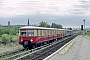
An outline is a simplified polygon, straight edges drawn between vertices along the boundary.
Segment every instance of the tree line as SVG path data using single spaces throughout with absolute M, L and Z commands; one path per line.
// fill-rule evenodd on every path
M 34 24 L 30 25 L 32 26 L 36 26 L 41 27 L 54 28 L 62 29 L 64 27 L 60 24 L 52 23 L 51 25 L 46 22 L 43 21 L 38 24 L 40 25 Z M 72 28 L 68 27 L 69 28 L 65 28 L 65 29 L 72 30 Z
M 44 27 L 51 28 L 59 28 L 59 29 L 63 28 L 62 25 L 54 23 L 51 24 L 51 25 L 46 22 L 43 21 L 38 24 L 40 25 L 34 24 L 32 26 Z

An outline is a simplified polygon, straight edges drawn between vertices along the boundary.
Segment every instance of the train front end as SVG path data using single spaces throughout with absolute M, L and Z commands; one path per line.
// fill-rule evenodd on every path
M 34 36 L 34 30 L 32 29 L 20 28 L 19 31 L 19 44 L 23 45 L 24 49 L 25 48 L 31 47 L 32 49 L 32 44 L 33 46 L 36 41 L 36 38 L 38 37 Z

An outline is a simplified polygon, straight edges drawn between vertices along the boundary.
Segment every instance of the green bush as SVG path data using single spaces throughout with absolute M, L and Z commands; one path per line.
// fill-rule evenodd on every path
M 90 31 L 86 31 L 88 32 L 85 32 L 85 36 L 86 35 L 90 36 Z
M 18 40 L 19 32 L 18 34 L 20 26 L 17 26 L 12 29 L 8 28 L 0 28 L 0 42 L 6 45 L 8 43 L 13 42 L 17 42 Z
M 19 36 L 15 35 L 10 36 L 12 37 L 12 41 L 14 42 L 18 42 L 18 37 Z
M 6 43 L 10 42 L 10 36 L 7 34 L 2 34 L 2 43 L 4 44 L 8 44 Z

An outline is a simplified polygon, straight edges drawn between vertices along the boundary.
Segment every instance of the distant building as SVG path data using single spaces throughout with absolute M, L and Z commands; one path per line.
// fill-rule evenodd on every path
M 21 27 L 28 26 L 26 25 L 9 25 L 11 26 L 5 25 L 1 25 L 0 29 L 1 28 L 11 28 L 11 29 L 15 27 L 16 26 L 20 26 Z
M 8 22 L 8 25 L 1 25 L 0 23 L 0 28 L 11 28 L 11 29 L 15 27 L 16 26 L 24 27 L 25 26 L 30 26 L 29 21 L 29 17 L 28 20 L 27 25 L 11 25 L 9 20 Z
M 8 21 L 8 28 L 12 28 L 10 26 L 10 21 Z

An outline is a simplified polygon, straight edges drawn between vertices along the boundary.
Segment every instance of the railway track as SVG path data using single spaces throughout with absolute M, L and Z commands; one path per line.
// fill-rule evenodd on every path
M 53 43 L 42 46 L 36 48 L 35 49 L 27 50 L 27 51 L 24 49 L 19 50 L 18 52 L 13 52 L 13 53 L 7 54 L 11 56 L 4 55 L 2 58 L 0 56 L 1 60 L 28 60 L 28 59 L 31 59 L 31 60 L 37 60 L 38 59 L 39 60 L 39 59 L 43 59 L 57 50 L 72 39 L 78 35 L 72 36 L 68 38 L 63 40 L 60 40 L 58 42 L 53 42 Z M 6 58 L 5 56 L 7 56 Z M 5 57 L 5 58 L 4 57 Z
M 34 54 L 33 53 L 33 57 L 32 55 L 29 55 L 26 57 L 20 59 L 22 60 L 29 60 L 27 59 L 32 60 L 42 60 L 53 53 L 64 45 L 70 41 L 78 35 L 74 35 L 76 36 L 73 36 L 65 40 L 63 40 L 63 41 L 50 46 Z M 19 59 L 17 59 L 17 60 L 21 60 Z

